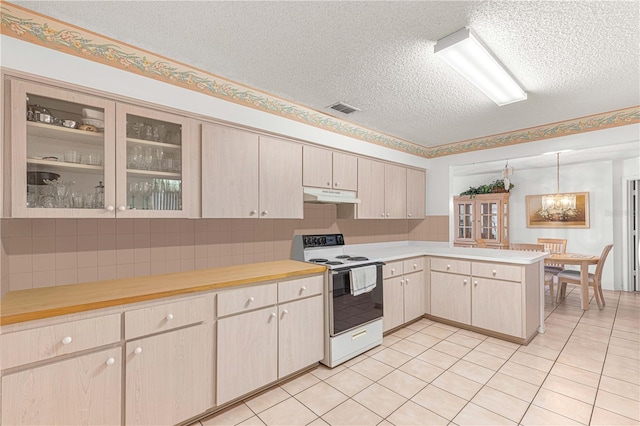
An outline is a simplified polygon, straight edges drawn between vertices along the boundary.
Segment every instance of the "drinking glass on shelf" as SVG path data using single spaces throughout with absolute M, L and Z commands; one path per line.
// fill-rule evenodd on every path
M 153 149 L 150 147 L 146 147 L 144 150 L 144 158 L 143 156 L 145 168 L 150 171 L 154 158 L 153 157 Z
M 157 168 L 158 171 L 163 171 L 163 164 L 162 160 L 163 160 L 164 153 L 162 148 L 156 148 L 155 151 L 155 155 L 157 162 L 158 165 Z
M 135 197 L 139 194 L 140 190 L 139 185 L 137 182 L 129 182 L 128 187 L 128 194 L 129 194 L 131 198 L 130 209 L 135 209 Z
M 150 209 L 150 198 L 152 191 L 152 186 L 150 182 L 146 181 L 140 183 L 139 187 L 140 193 L 143 199 L 142 209 Z

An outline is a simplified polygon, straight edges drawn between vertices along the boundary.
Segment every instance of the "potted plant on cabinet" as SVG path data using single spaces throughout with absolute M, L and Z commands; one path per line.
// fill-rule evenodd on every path
M 461 193 L 460 192 L 460 196 L 469 196 L 472 198 L 476 195 L 480 194 L 501 193 L 509 192 L 513 187 L 514 189 L 514 184 L 512 183 L 509 184 L 509 188 L 505 188 L 504 181 L 502 180 L 496 180 L 496 181 L 476 187 L 469 187 L 469 189 Z

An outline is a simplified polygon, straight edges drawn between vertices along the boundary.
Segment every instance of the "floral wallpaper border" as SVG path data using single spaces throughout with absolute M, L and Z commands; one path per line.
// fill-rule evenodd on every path
M 425 158 L 431 158 L 540 140 L 631 124 L 640 123 L 640 106 L 496 135 L 432 147 L 427 147 L 377 132 L 264 93 L 206 72 L 80 28 L 4 1 L 0 9 L 0 30 L 1 34 L 126 71 L 283 117 L 364 141 Z

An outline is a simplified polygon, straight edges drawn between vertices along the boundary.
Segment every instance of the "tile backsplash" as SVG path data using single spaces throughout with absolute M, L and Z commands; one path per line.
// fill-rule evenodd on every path
M 290 258 L 292 235 L 308 233 L 343 233 L 348 244 L 411 240 L 448 241 L 448 216 L 431 216 L 423 220 L 337 220 L 335 205 L 305 204 L 304 219 L 45 219 L 1 219 L 1 270 L 2 292 L 33 288 L 166 273 Z

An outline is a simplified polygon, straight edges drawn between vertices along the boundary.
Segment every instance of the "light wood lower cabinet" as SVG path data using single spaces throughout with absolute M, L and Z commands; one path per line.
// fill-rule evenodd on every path
M 500 334 L 520 343 L 524 343 L 534 336 L 539 325 L 540 264 L 521 265 L 474 261 L 445 258 L 432 258 L 430 278 L 431 296 L 431 311 L 429 315 Z
M 473 278 L 472 297 L 471 301 L 473 325 L 479 327 L 510 335 L 518 336 L 522 336 L 522 285 L 518 282 L 513 282 L 480 278 Z
M 224 306 L 236 300 L 252 300 L 257 303 L 259 294 L 273 294 L 275 284 L 268 284 L 228 291 L 218 295 L 218 312 L 234 312 L 218 320 L 217 347 L 217 404 L 221 405 L 320 361 L 324 354 L 324 326 L 323 291 L 324 275 L 279 282 L 277 286 L 278 305 L 274 299 L 262 298 L 263 304 L 272 299 L 271 305 L 253 311 L 236 313 Z
M 173 425 L 201 413 L 215 405 L 213 395 L 213 327 L 209 324 L 198 325 L 128 342 L 126 346 L 126 425 Z
M 471 287 L 469 284 L 470 277 L 462 275 L 437 272 L 431 271 L 431 315 L 458 322 L 464 324 L 471 324 Z
M 407 260 L 400 260 L 386 263 L 383 268 L 384 303 L 383 330 L 385 332 L 404 324 L 425 314 L 426 310 L 425 304 L 426 298 L 426 293 L 423 266 L 425 259 L 421 257 Z
M 121 378 L 122 352 L 120 346 L 18 372 L 2 376 L 2 425 L 115 425 L 121 423 Z
M 277 308 L 273 306 L 252 312 L 241 314 L 218 320 L 217 369 L 217 378 L 216 395 L 218 405 L 222 404 L 276 380 L 278 364 L 278 337 Z
M 324 352 L 324 331 L 323 322 L 319 319 L 323 318 L 323 303 L 322 296 L 318 295 L 311 298 L 279 305 L 278 368 L 278 377 L 282 378 L 314 363 L 323 358 Z
M 383 333 L 404 324 L 404 300 L 403 279 L 402 275 L 383 280 Z

